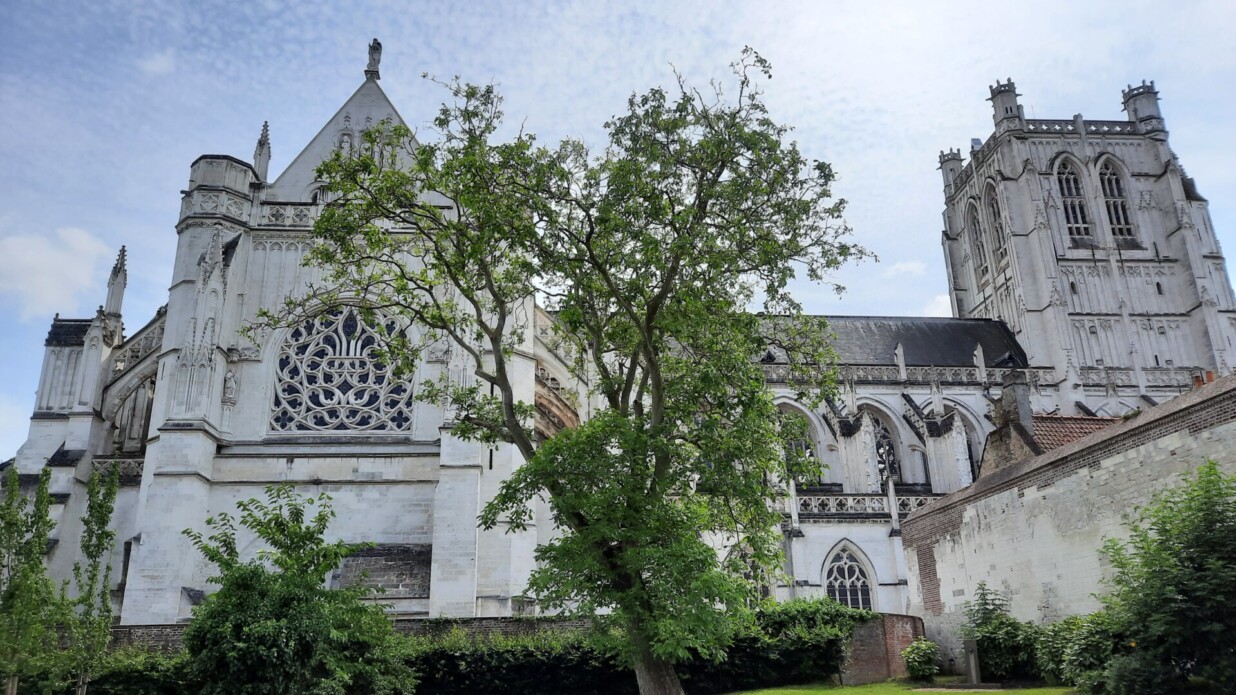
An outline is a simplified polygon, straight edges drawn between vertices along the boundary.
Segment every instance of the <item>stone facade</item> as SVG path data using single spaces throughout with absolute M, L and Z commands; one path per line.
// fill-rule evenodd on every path
M 1126 537 L 1125 516 L 1211 458 L 1217 460 L 1225 472 L 1236 475 L 1236 376 L 1229 376 L 1043 455 L 1022 460 L 983 477 L 967 489 L 946 496 L 910 516 L 903 524 L 907 565 L 910 575 L 911 613 L 924 616 L 928 636 L 945 645 L 961 661 L 957 628 L 961 625 L 963 604 L 972 598 L 979 581 L 1009 596 L 1014 617 L 1041 623 L 1096 610 L 1106 568 L 1099 552 L 1104 539 Z
M 1190 388 L 1194 376 L 1231 374 L 1233 342 L 1236 338 L 1236 301 L 1205 201 L 1172 152 L 1153 82 L 1131 87 L 1122 93 L 1127 120 L 1025 119 L 1011 79 L 990 88 L 995 130 L 985 141 L 974 139 L 968 163 L 956 149 L 940 154 L 945 200 L 943 243 L 954 316 L 998 318 L 1009 324 L 1032 364 L 1056 366 L 1062 412 L 1118 415 L 1141 406 L 1142 395 L 1160 402 Z
M 283 172 L 270 181 L 271 131 L 264 125 L 251 163 L 228 155 L 204 155 L 192 163 L 176 227 L 178 242 L 166 306 L 128 336 L 121 315 L 128 263 L 123 249 L 109 280 L 107 298 L 94 318 L 53 320 L 28 439 L 13 464 L 27 477 L 51 466 L 58 543 L 47 558 L 53 577 L 68 577 L 76 557 L 86 478 L 93 467 L 117 464 L 125 474 L 114 520 L 118 541 L 113 557 L 121 624 L 136 626 L 183 622 L 207 590 L 211 569 L 180 533 L 277 483 L 293 483 L 302 494 L 330 493 L 337 513 L 331 537 L 377 546 L 340 567 L 332 582 L 380 585 L 396 613 L 404 617 L 499 618 L 538 611 L 524 595 L 536 545 L 555 534 L 544 504 L 525 533 L 478 530 L 477 513 L 522 461 L 510 446 L 485 447 L 452 437 L 452 413 L 415 399 L 416 384 L 443 376 L 466 385 L 471 376 L 449 349 L 430 349 L 413 378 L 397 381 L 371 351 L 377 330 L 348 310 L 277 330 L 241 332 L 260 315 L 322 279 L 302 262 L 324 200 L 313 170 L 334 151 L 361 148 L 361 132 L 380 122 L 404 122 L 379 85 L 377 67 Z M 784 481 L 785 582 L 771 588 L 777 597 L 828 596 L 886 613 L 942 609 L 946 601 L 932 592 L 916 593 L 916 580 L 951 577 L 935 545 L 917 547 L 907 565 L 902 524 L 910 514 L 1020 458 L 1027 438 L 988 439 L 1003 423 L 993 393 L 1010 378 L 1022 385 L 1025 415 L 1099 412 L 1118 415 L 1186 391 L 1209 374 L 1227 372 L 1226 343 L 1236 307 L 1204 204 L 1169 152 L 1151 87 L 1126 93 L 1130 122 L 1056 124 L 1023 119 L 1010 83 L 993 90 L 998 129 L 964 167 L 958 152 L 942 157 L 947 197 L 945 249 L 957 318 L 829 317 L 839 357 L 838 391 L 821 409 L 795 401 L 784 357 L 771 348 L 761 361 L 781 409 L 807 420 L 806 447 L 828 467 L 820 480 Z M 512 362 L 520 400 L 536 405 L 538 436 L 547 437 L 586 418 L 593 404 L 553 348 L 550 314 L 530 305 L 524 343 Z M 1091 211 L 1089 235 L 1068 234 L 1057 178 L 1062 161 L 1074 162 Z M 1098 214 L 1108 203 L 1116 170 L 1132 221 L 1117 228 Z M 1074 326 L 1085 321 L 1105 340 L 1098 351 Z M 966 227 L 968 209 L 994 216 Z M 256 554 L 254 538 L 240 537 L 241 553 Z M 451 200 L 428 193 L 449 215 Z M 1056 427 L 1060 445 L 1075 428 Z M 1127 361 L 1111 346 L 1130 345 Z

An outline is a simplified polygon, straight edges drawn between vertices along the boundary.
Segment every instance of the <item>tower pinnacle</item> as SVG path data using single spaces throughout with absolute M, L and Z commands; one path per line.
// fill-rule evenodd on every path
M 268 122 L 264 121 L 261 133 L 256 146 L 254 156 L 254 168 L 259 179 L 264 182 L 267 180 L 268 168 L 271 155 L 271 150 L 269 136 L 269 126 Z

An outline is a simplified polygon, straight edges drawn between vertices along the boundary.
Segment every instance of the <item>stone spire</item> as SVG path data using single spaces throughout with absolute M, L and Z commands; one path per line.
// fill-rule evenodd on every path
M 259 139 L 258 139 L 254 155 L 254 168 L 259 179 L 263 182 L 267 181 L 268 168 L 271 155 L 271 150 L 269 136 L 269 126 L 268 122 L 264 121 Z
M 110 316 L 120 316 L 124 290 L 127 284 L 127 272 L 126 265 L 127 255 L 126 248 L 122 246 L 109 278 L 107 297 L 104 312 Z

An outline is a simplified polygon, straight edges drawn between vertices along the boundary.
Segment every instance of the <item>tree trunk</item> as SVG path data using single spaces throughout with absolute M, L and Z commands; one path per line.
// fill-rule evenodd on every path
M 17 674 L 12 674 L 6 678 L 6 695 L 17 695 L 18 689 L 18 682 L 19 678 Z
M 640 637 L 632 635 L 633 639 L 640 640 L 636 646 L 636 657 L 634 668 L 636 674 L 639 691 L 641 695 L 684 695 L 684 691 L 671 663 L 658 658 L 654 655 L 646 642 L 642 641 Z
M 86 695 L 87 693 L 88 682 L 89 682 L 83 673 L 78 679 L 76 689 L 76 695 Z

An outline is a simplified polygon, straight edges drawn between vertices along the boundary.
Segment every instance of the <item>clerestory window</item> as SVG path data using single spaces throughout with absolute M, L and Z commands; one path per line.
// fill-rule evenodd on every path
M 900 465 L 897 454 L 895 442 L 889 429 L 884 423 L 876 420 L 875 454 L 877 466 L 882 476 L 887 478 L 898 484 L 902 482 Z
M 1059 166 L 1056 177 L 1068 235 L 1072 242 L 1091 242 L 1093 238 L 1091 225 L 1085 198 L 1084 188 L 1075 166 L 1066 159 Z
M 872 610 L 871 586 L 866 571 L 849 548 L 842 548 L 832 557 L 826 570 L 824 583 L 829 597 L 850 608 Z
M 1130 213 L 1124 184 L 1119 172 L 1109 159 L 1101 167 L 1099 177 L 1109 224 L 1114 239 L 1135 239 L 1134 229 Z

